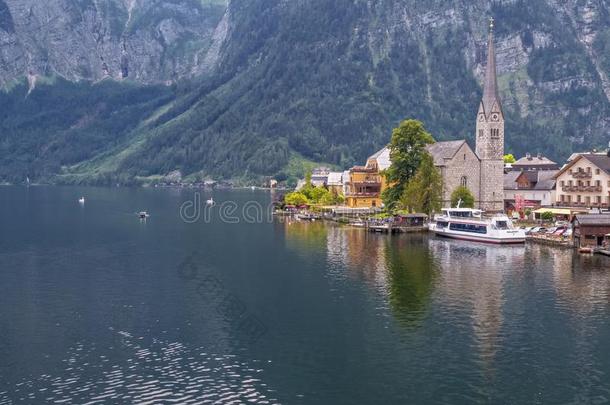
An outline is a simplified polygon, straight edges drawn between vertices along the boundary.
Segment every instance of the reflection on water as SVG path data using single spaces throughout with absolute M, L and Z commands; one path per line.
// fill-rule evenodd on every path
M 325 246 L 327 270 L 333 278 L 368 286 L 384 302 L 396 325 L 411 339 L 425 332 L 429 340 L 426 349 L 446 358 L 444 378 L 448 370 L 463 374 L 459 384 L 482 384 L 475 392 L 483 398 L 506 398 L 505 387 L 497 386 L 502 378 L 519 379 L 520 368 L 536 371 L 531 383 L 532 392 L 546 384 L 566 384 L 556 392 L 559 397 L 580 402 L 610 397 L 610 385 L 602 380 L 610 370 L 606 350 L 599 333 L 610 335 L 607 329 L 610 309 L 610 259 L 599 256 L 581 256 L 570 250 L 530 244 L 523 246 L 497 246 L 442 239 L 419 234 L 394 236 L 371 234 L 361 229 L 300 223 L 286 226 L 286 238 L 292 241 L 291 248 L 298 252 L 305 246 L 318 249 Z M 524 399 L 529 393 L 523 391 L 507 395 L 515 399 Z M 462 350 L 468 357 L 458 357 L 454 350 Z M 565 373 L 566 367 L 574 371 L 574 378 Z M 445 337 L 437 341 L 431 331 Z M 477 403 L 476 396 L 468 399 Z M 427 378 L 432 383 L 434 375 Z M 423 361 L 430 361 L 428 354 Z
M 610 258 L 578 255 L 572 251 L 530 244 L 513 247 L 491 246 L 437 238 L 424 234 L 387 236 L 320 222 L 224 223 L 215 218 L 208 223 L 187 224 L 179 219 L 179 207 L 193 196 L 191 191 L 50 188 L 0 189 L 0 222 L 9 232 L 0 233 L 0 403 L 285 403 L 289 404 L 420 403 L 506 404 L 513 403 L 606 403 L 610 397 Z M 269 194 L 248 191 L 214 192 L 214 200 L 242 202 L 255 198 L 267 207 Z M 254 342 L 241 326 L 250 315 L 260 321 L 265 333 Z M 142 225 L 132 213 L 144 207 L 154 215 Z M 85 209 L 76 204 L 80 195 L 88 196 Z

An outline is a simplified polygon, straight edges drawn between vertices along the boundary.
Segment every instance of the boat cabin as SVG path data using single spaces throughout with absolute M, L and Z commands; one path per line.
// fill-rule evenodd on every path
M 473 218 L 480 219 L 482 216 L 482 211 L 474 209 L 466 208 L 445 208 L 441 210 L 447 217 L 454 218 Z

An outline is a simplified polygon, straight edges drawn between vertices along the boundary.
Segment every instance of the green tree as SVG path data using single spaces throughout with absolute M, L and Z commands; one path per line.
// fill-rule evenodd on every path
M 415 175 L 405 189 L 400 201 L 401 208 L 411 211 L 415 211 L 425 213 L 429 215 L 440 210 L 441 206 L 443 184 L 441 173 L 434 165 L 433 157 L 429 153 L 424 152 L 420 166 Z
M 331 199 L 333 197 L 332 196 L 330 192 L 323 186 L 318 186 L 320 187 L 312 187 L 311 191 L 309 193 L 309 198 L 312 203 L 317 203 L 321 202 L 322 199 L 326 198 L 330 195 Z
M 541 218 L 543 221 L 550 222 L 554 220 L 554 215 L 552 212 L 548 211 L 541 213 Z
M 460 186 L 455 189 L 451 195 L 451 206 L 453 207 L 457 206 L 458 202 L 461 200 L 460 208 L 474 208 L 475 199 L 471 192 L 466 186 Z
M 410 119 L 401 122 L 399 126 L 393 130 L 390 145 L 390 153 L 392 164 L 386 171 L 385 174 L 389 186 L 382 195 L 385 205 L 392 210 L 403 194 L 409 182 L 415 175 L 421 163 L 422 157 L 428 144 L 434 143 L 434 138 L 426 131 L 422 122 Z
M 303 193 L 299 192 L 293 192 L 286 195 L 284 200 L 286 204 L 291 205 L 299 206 L 300 205 L 304 205 L 309 203 L 309 200 Z
M 507 154 L 503 157 L 505 165 L 506 164 L 511 164 L 516 162 L 516 160 L 513 154 Z

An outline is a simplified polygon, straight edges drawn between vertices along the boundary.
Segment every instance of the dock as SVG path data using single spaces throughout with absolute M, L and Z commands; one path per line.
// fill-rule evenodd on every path
M 380 233 L 392 234 L 405 233 L 424 232 L 428 231 L 428 226 L 409 226 L 389 224 L 385 224 L 367 224 L 366 228 L 369 232 Z
M 601 249 L 597 249 L 599 250 L 596 250 L 596 253 L 610 257 L 610 250 Z

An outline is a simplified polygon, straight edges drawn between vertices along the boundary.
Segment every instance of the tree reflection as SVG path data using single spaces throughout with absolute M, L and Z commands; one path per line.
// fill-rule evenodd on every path
M 414 236 L 407 238 L 394 238 L 387 241 L 385 254 L 388 274 L 389 302 L 396 319 L 403 325 L 411 328 L 419 326 L 425 317 L 429 307 L 437 273 L 433 258 L 424 242 L 426 240 L 424 236 Z

